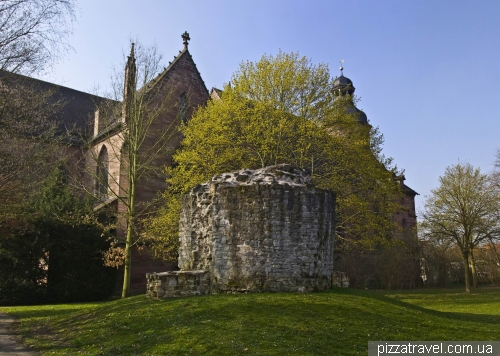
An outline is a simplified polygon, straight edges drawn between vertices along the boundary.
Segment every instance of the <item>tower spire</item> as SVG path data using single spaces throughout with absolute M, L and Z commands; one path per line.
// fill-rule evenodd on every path
M 128 58 L 132 58 L 131 57 L 135 59 L 134 43 L 131 43 L 131 49 L 130 54 Z
M 135 56 L 134 43 L 131 43 L 131 49 L 130 54 L 127 59 L 127 62 L 125 67 L 124 88 L 123 94 L 122 117 L 125 122 L 130 113 L 131 112 L 136 89 L 136 72 L 137 72 Z
M 340 68 L 339 68 L 341 72 L 341 76 L 343 76 L 343 68 L 344 70 L 343 65 L 344 61 L 342 58 L 339 63 L 340 63 Z

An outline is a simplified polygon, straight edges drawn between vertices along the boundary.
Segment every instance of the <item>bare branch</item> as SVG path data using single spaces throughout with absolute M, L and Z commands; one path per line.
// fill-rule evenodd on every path
M 18 73 L 32 74 L 36 72 L 44 71 L 67 50 L 71 49 L 70 45 L 64 41 L 72 32 L 72 24 L 75 19 L 74 9 L 75 5 L 75 0 L 0 0 L 0 69 Z

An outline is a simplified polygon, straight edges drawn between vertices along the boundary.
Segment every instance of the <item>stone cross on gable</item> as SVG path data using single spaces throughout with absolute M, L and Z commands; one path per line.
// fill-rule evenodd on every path
M 186 30 L 181 36 L 183 40 L 184 47 L 185 51 L 188 47 L 188 41 L 190 41 L 189 33 Z

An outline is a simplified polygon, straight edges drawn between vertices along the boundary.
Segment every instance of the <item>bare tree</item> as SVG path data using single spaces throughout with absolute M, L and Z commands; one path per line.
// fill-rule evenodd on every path
M 92 194 L 105 205 L 117 202 L 118 223 L 117 242 L 124 247 L 124 279 L 121 297 L 128 297 L 130 293 L 130 284 L 132 263 L 131 258 L 132 248 L 142 242 L 139 227 L 141 217 L 151 211 L 150 197 L 139 196 L 138 187 L 157 182 L 165 183 L 165 176 L 161 173 L 175 145 L 171 140 L 177 133 L 177 125 L 180 121 L 179 103 L 171 100 L 171 90 L 162 78 L 161 73 L 165 73 L 165 68 L 161 65 L 162 57 L 156 46 L 146 47 L 132 43 L 131 51 L 126 63 L 124 73 L 115 72 L 112 82 L 112 93 L 107 95 L 117 100 L 105 102 L 106 106 L 99 106 L 94 129 L 94 137 L 90 140 L 88 150 L 88 165 L 92 183 L 87 185 L 87 192 Z
M 40 89 L 32 79 L 14 73 L 32 74 L 46 70 L 69 46 L 65 41 L 72 30 L 71 25 L 74 19 L 75 0 L 0 0 L 0 132 L 2 139 L 0 146 L 0 206 L 4 207 L 6 212 L 12 212 L 12 203 L 21 202 L 34 182 L 41 181 L 40 174 L 48 157 L 54 157 L 55 148 L 47 143 L 56 141 L 55 131 L 55 122 L 47 119 L 56 113 L 61 104 L 53 96 L 55 90 Z
M 59 57 L 62 52 L 70 47 L 65 41 L 67 37 L 72 31 L 71 25 L 74 19 L 75 0 L 0 0 L 0 69 L 18 73 L 31 74 L 45 69 Z
M 1 219 L 16 212 L 27 196 L 46 173 L 52 169 L 52 162 L 56 161 L 63 137 L 56 137 L 56 122 L 47 119 L 57 111 L 60 106 L 60 101 L 52 99 L 53 91 L 49 90 L 39 90 L 35 82 L 29 78 L 6 72 L 2 72 L 0 78 L 0 135 L 2 139 L 0 143 L 0 215 Z
M 488 175 L 483 174 L 468 163 L 459 163 L 446 168 L 444 175 L 439 178 L 440 186 L 431 191 L 432 195 L 427 199 L 422 216 L 422 233 L 425 237 L 432 238 L 448 239 L 460 249 L 465 267 L 466 292 L 470 292 L 470 278 L 469 265 L 471 269 L 474 286 L 478 286 L 474 256 L 474 251 L 477 246 L 491 237 L 498 237 L 500 233 L 500 225 L 497 214 L 500 201 L 500 194 Z

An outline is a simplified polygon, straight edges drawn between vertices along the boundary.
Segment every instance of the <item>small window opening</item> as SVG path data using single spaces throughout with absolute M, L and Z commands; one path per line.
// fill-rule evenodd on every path
M 181 93 L 180 98 L 179 114 L 182 121 L 182 122 L 186 123 L 187 121 L 187 108 L 188 104 L 187 101 L 187 97 L 185 93 Z
M 109 183 L 108 184 L 109 170 L 109 161 L 106 146 L 103 146 L 99 155 L 97 164 L 96 181 L 96 192 L 100 199 L 107 199 Z

